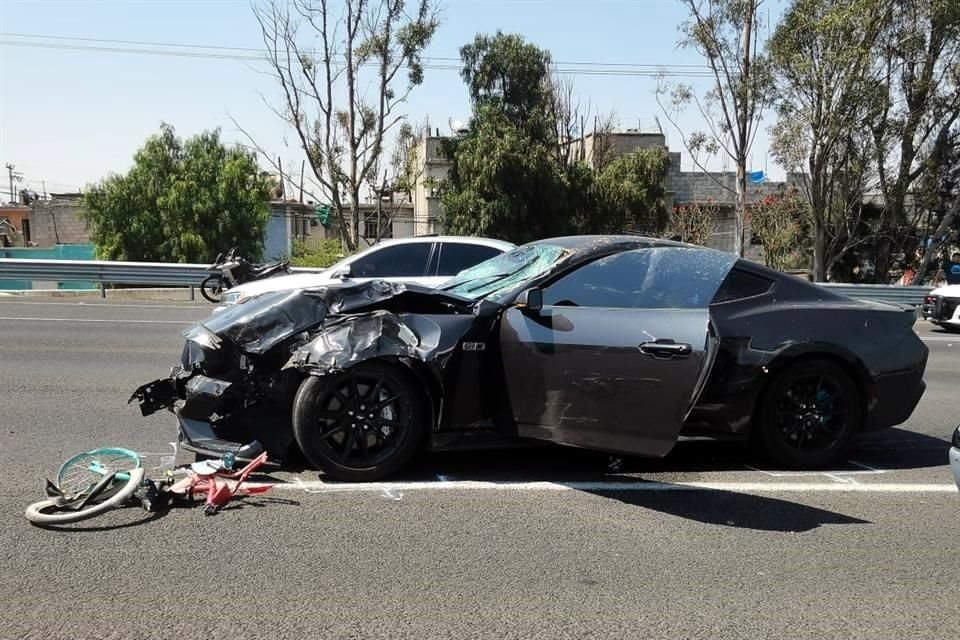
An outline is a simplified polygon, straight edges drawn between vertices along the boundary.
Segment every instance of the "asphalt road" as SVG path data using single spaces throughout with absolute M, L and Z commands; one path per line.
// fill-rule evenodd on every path
M 177 509 L 158 517 L 130 508 L 55 531 L 31 527 L 22 516 L 25 505 L 41 497 L 42 482 L 68 455 L 97 446 L 116 445 L 162 454 L 175 434 L 169 415 L 143 417 L 126 399 L 136 385 L 165 375 L 180 353 L 180 329 L 205 315 L 210 306 L 187 304 L 0 300 L 0 638 L 209 638 L 593 638 L 953 638 L 960 635 L 960 501 L 945 465 L 948 433 L 960 419 L 960 338 L 919 325 L 931 351 L 927 373 L 928 391 L 908 425 L 862 439 L 848 463 L 828 472 L 789 474 L 759 467 L 738 446 L 683 442 L 665 461 L 627 461 L 619 472 L 607 472 L 605 458 L 587 451 L 555 450 L 423 456 L 408 475 L 389 482 L 366 487 L 326 484 L 313 472 L 274 474 L 277 479 L 300 482 L 206 518 L 199 509 Z

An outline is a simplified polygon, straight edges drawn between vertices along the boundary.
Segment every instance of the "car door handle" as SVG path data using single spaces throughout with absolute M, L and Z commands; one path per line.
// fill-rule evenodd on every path
M 658 340 L 658 341 L 642 343 L 639 348 L 642 353 L 663 359 L 680 358 L 684 358 L 690 356 L 692 352 L 692 345 L 685 343 L 677 343 L 672 341 Z

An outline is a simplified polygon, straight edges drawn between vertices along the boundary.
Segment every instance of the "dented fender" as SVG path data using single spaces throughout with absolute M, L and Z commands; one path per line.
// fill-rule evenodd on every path
M 283 369 L 293 368 L 311 375 L 322 375 L 346 369 L 358 363 L 378 358 L 409 358 L 429 362 L 437 357 L 441 331 L 439 325 L 427 317 L 411 314 L 395 314 L 388 311 L 378 310 L 372 312 L 348 316 L 329 322 L 306 344 L 295 350 Z

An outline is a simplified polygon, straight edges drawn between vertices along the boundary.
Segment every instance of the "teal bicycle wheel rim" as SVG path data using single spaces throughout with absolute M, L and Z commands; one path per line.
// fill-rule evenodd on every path
M 116 472 L 128 472 L 141 466 L 140 458 L 136 453 L 128 449 L 112 447 L 104 447 L 95 449 L 75 455 L 62 464 L 57 475 L 57 484 L 64 493 L 78 494 L 90 489 L 106 474 Z M 89 468 L 96 465 L 97 471 Z

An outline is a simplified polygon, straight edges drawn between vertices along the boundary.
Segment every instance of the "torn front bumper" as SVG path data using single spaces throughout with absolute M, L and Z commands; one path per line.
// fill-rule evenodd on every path
M 137 388 L 129 398 L 128 403 L 137 400 L 143 416 L 148 416 L 162 409 L 173 409 L 179 401 L 184 401 L 181 408 L 190 416 L 208 416 L 224 411 L 224 405 L 230 401 L 232 383 L 175 368 L 170 377 L 153 381 Z

